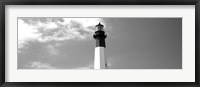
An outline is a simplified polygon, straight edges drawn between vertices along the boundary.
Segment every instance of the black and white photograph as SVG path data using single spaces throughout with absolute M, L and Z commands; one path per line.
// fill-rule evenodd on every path
M 182 69 L 182 18 L 174 17 L 173 18 L 167 17 L 150 18 L 146 17 L 139 18 L 129 17 L 18 17 L 17 20 L 17 68 L 18 70 L 29 69 L 95 69 L 93 70 L 100 69 Z
M 146 83 L 152 86 L 151 83 L 161 84 L 178 82 L 178 83 L 192 82 L 192 83 L 196 82 L 196 70 L 198 62 L 196 59 L 196 29 L 196 5 L 34 5 L 8 5 L 6 8 L 5 26 L 6 30 L 5 52 L 5 82 L 33 82 L 56 83 L 67 84 L 73 82 L 80 82 L 84 84 L 88 82 L 94 82 L 95 86 L 97 82 L 109 84 L 116 83 L 124 84 L 123 82 L 130 84 L 141 84 Z

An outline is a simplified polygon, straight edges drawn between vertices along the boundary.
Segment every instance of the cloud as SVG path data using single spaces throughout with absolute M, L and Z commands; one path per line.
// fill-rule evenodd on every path
M 18 18 L 18 46 L 19 48 L 23 48 L 27 41 L 32 41 L 36 40 L 40 42 L 56 41 L 73 40 L 83 40 L 92 39 L 92 36 L 95 30 L 95 25 L 99 23 L 97 22 L 101 22 L 104 23 L 103 20 L 104 19 L 98 18 L 47 18 L 44 17 L 40 18 Z
M 89 63 L 89 64 L 83 67 L 72 68 L 75 69 L 94 69 L 94 64 L 93 63 Z
M 31 62 L 30 64 L 26 66 L 27 68 L 36 69 L 55 69 L 57 67 L 54 67 L 47 63 L 37 62 Z
M 46 47 L 48 52 L 51 56 L 55 56 L 59 55 L 59 51 L 56 49 L 57 45 L 56 47 L 57 44 L 54 45 L 56 46 L 52 45 L 48 44 L 50 45 L 46 45 L 48 46 Z
M 37 61 L 32 61 L 34 62 L 31 62 L 27 65 L 24 66 L 28 69 L 63 69 L 61 68 L 52 66 L 48 63 L 45 63 Z M 73 68 L 71 69 L 93 69 L 94 68 L 94 64 L 90 63 L 90 64 L 85 65 L 87 66 Z
M 36 32 L 34 28 L 34 26 L 31 26 L 27 24 L 23 21 L 22 20 L 18 20 L 18 48 L 23 48 L 24 46 L 27 42 L 27 41 L 36 39 L 41 35 L 38 34 L 33 33 Z

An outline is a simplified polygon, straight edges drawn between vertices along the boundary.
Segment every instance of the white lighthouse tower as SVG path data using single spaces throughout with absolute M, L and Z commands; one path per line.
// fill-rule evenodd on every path
M 96 27 L 96 29 L 95 34 L 93 35 L 94 39 L 96 39 L 95 55 L 94 62 L 94 69 L 106 69 L 107 68 L 107 64 L 105 54 L 105 47 L 106 49 L 105 39 L 107 36 L 104 31 L 103 27 L 105 27 L 100 23 L 94 27 Z

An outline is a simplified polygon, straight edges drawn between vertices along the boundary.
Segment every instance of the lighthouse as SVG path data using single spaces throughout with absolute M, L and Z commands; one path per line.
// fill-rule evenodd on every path
M 106 69 L 107 68 L 107 64 L 106 60 L 105 51 L 106 46 L 105 39 L 107 36 L 105 33 L 104 29 L 104 25 L 103 25 L 100 23 L 94 27 L 96 27 L 96 30 L 93 36 L 93 37 L 96 41 L 95 53 L 94 64 L 94 69 Z

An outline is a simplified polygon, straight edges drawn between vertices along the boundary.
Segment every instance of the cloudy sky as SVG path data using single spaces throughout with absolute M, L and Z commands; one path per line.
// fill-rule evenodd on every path
M 92 37 L 95 30 L 95 26 L 100 22 L 105 25 L 105 31 L 108 36 L 106 39 L 106 55 L 109 69 L 182 69 L 182 18 L 64 18 L 34 17 L 19 17 L 18 20 L 18 69 L 93 69 L 94 55 L 95 41 Z

